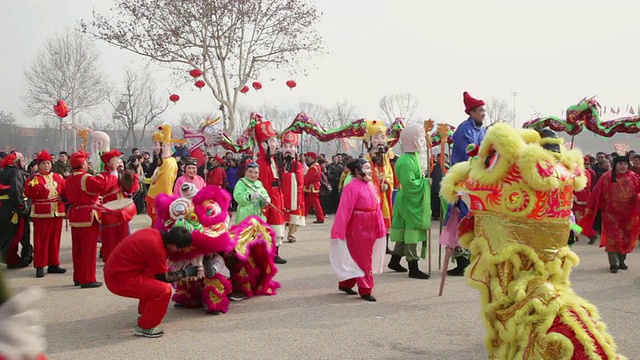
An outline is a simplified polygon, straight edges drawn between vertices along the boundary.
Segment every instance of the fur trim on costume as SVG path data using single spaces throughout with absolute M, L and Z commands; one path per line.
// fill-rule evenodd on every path
M 225 222 L 228 216 L 228 210 L 231 200 L 231 198 L 228 192 L 216 186 L 209 185 L 197 192 L 192 201 L 195 207 L 195 212 L 198 217 L 198 221 L 205 227 L 211 226 Z
M 220 274 L 216 274 L 212 279 L 206 278 L 203 281 L 203 286 L 202 297 L 207 310 L 212 311 L 218 311 L 224 313 L 228 312 L 229 304 L 228 296 L 232 291 L 232 285 L 230 281 Z

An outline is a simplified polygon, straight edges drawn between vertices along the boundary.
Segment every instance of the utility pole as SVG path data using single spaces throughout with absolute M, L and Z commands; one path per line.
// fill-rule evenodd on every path
M 520 93 L 516 92 L 511 92 L 511 93 L 513 97 L 513 125 L 515 128 L 516 118 L 516 96 Z

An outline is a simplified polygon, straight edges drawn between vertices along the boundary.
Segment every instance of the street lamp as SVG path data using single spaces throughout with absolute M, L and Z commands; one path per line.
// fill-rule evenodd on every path
M 515 126 L 516 120 L 516 96 L 520 93 L 516 92 L 511 92 L 511 94 L 513 97 L 513 126 Z

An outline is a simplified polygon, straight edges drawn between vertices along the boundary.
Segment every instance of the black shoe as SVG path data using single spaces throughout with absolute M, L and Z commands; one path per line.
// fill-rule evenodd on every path
M 624 263 L 620 263 L 619 268 L 621 270 L 628 270 L 628 266 Z
M 228 295 L 229 300 L 232 301 L 241 301 L 247 299 L 247 296 L 242 291 L 238 291 Z
M 211 310 L 207 312 L 207 314 L 212 315 L 219 315 L 224 313 L 221 311 L 217 311 Z
M 174 303 L 174 308 L 186 308 L 185 304 L 179 303 Z
M 617 273 L 619 268 L 618 266 L 610 266 L 610 272 L 613 273 Z
M 393 251 L 387 247 L 386 250 L 386 254 L 393 254 Z
M 315 221 L 312 223 L 317 224 L 324 224 L 324 221 Z
M 80 285 L 79 281 L 74 281 L 74 286 L 80 286 Z
M 339 287 L 339 291 L 346 293 L 348 295 L 357 295 L 358 293 L 352 289 L 350 288 Z
M 47 273 L 54 274 L 63 274 L 67 272 L 67 270 L 66 269 L 59 266 L 60 265 L 55 265 L 53 266 L 49 266 L 47 270 Z
M 419 270 L 418 264 L 418 260 L 416 260 L 408 262 L 409 268 L 409 272 L 408 276 L 411 278 L 420 279 L 429 279 L 430 275 L 423 272 Z
M 86 284 L 82 284 L 79 286 L 83 289 L 88 288 L 96 288 L 101 287 L 103 283 L 101 282 L 94 282 L 92 283 Z
M 41 278 L 45 276 L 45 273 L 44 268 L 37 268 L 36 271 L 36 276 L 37 278 Z
M 367 301 L 374 302 L 378 301 L 376 299 L 376 298 L 371 295 L 361 295 L 361 298 Z
M 447 275 L 450 276 L 457 277 L 464 276 L 464 272 L 466 268 L 469 264 L 469 260 L 462 256 L 456 257 L 457 267 L 451 270 L 447 271 Z
M 282 258 L 278 255 L 276 255 L 274 259 L 274 262 L 277 264 L 286 264 L 287 262 L 288 261 Z
M 590 244 L 594 244 L 597 239 L 597 238 L 595 235 L 594 237 L 590 237 L 588 243 L 588 244 L 592 245 Z
M 409 271 L 400 264 L 401 256 L 396 255 L 392 255 L 391 259 L 388 265 L 388 268 L 397 272 L 399 272 L 404 273 Z

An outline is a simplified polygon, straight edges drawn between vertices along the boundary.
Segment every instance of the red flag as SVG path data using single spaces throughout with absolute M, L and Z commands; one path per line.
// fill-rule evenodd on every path
M 190 156 L 196 158 L 198 161 L 198 165 L 201 166 L 207 163 L 207 158 L 204 152 L 201 147 L 198 147 L 190 152 Z

